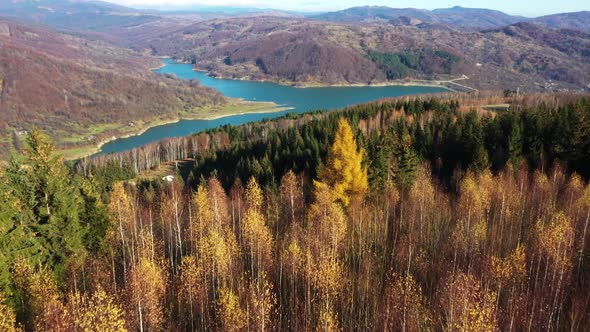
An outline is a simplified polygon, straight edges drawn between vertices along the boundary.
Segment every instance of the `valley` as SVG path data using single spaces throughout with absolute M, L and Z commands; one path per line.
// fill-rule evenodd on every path
M 29 26 L 9 20 L 0 19 L 0 27 L 4 32 L 0 37 L 0 111 L 1 126 L 0 156 L 5 157 L 22 146 L 22 139 L 25 133 L 35 127 L 42 129 L 50 135 L 69 158 L 77 158 L 87 155 L 113 137 L 120 137 L 137 134 L 153 126 L 185 119 L 200 119 L 245 112 L 265 112 L 281 110 L 271 103 L 254 104 L 227 98 L 215 90 L 200 85 L 196 82 L 183 81 L 152 73 L 152 69 L 161 66 L 160 60 L 100 41 L 90 41 L 35 25 Z
M 551 4 L 531 0 L 486 3 L 490 8 L 465 8 L 459 4 L 484 4 L 480 1 L 395 2 L 428 8 L 391 8 L 366 0 L 334 1 L 312 2 L 300 0 L 285 2 L 235 0 L 217 5 L 203 0 L 0 0 L 0 332 L 82 331 L 96 332 L 159 331 L 394 331 L 590 331 L 590 12 L 587 4 L 572 0 Z

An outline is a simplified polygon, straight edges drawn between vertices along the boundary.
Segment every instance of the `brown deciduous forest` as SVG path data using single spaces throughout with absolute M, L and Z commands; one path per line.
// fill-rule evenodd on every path
M 192 62 L 196 68 L 224 78 L 263 80 L 297 85 L 334 84 L 373 84 L 396 80 L 441 80 L 459 79 L 458 83 L 481 90 L 515 89 L 519 87 L 528 91 L 585 91 L 590 78 L 589 59 L 590 34 L 582 31 L 583 22 L 576 30 L 546 28 L 547 20 L 523 22 L 518 18 L 495 25 L 490 17 L 482 18 L 473 12 L 463 17 L 488 26 L 475 31 L 461 24 L 450 27 L 448 22 L 461 20 L 456 12 L 444 24 L 411 15 L 386 20 L 371 9 L 380 19 L 363 22 L 341 22 L 333 16 L 318 20 L 308 19 L 264 16 L 214 19 L 195 23 L 174 31 L 165 31 L 132 40 L 132 48 L 140 50 L 149 48 L 157 55 L 165 55 Z M 456 84 L 450 84 L 450 89 L 461 89 Z M 579 21 L 588 22 L 587 18 Z
M 590 324 L 590 186 L 587 181 L 590 103 L 585 95 L 540 95 L 530 99 L 513 99 L 509 111 L 477 111 L 472 100 L 448 97 L 414 97 L 356 106 L 344 111 L 292 116 L 258 125 L 227 127 L 186 139 L 170 157 L 185 147 L 185 158 L 194 158 L 189 170 L 179 170 L 172 181 L 142 177 L 129 154 L 104 157 L 96 162 L 83 160 L 73 169 L 51 154 L 52 145 L 40 132 L 31 133 L 23 156 L 16 156 L 0 174 L 0 296 L 0 329 L 9 330 L 74 331 L 91 327 L 104 331 L 279 331 L 429 331 L 494 331 L 585 330 Z M 162 150 L 155 158 L 163 161 Z

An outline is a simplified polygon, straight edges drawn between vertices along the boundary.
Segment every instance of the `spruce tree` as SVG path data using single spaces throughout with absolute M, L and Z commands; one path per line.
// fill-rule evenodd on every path
M 84 229 L 81 225 L 79 216 L 82 205 L 82 200 L 79 192 L 74 185 L 73 177 L 63 163 L 61 157 L 54 154 L 53 145 L 48 138 L 38 130 L 32 130 L 27 139 L 25 176 L 32 181 L 34 205 L 33 211 L 38 222 L 34 228 L 37 236 L 50 254 L 48 263 L 58 275 L 64 270 L 68 262 L 73 259 L 83 257 L 85 251 L 83 244 Z
M 415 177 L 416 168 L 419 160 L 418 156 L 412 147 L 412 144 L 410 135 L 406 130 L 403 134 L 396 153 L 396 161 L 395 176 L 398 186 L 403 193 L 410 188 Z

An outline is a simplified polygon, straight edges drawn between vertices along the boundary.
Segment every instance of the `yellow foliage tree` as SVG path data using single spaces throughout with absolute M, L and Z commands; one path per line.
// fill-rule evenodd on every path
M 394 331 L 398 330 L 403 331 L 425 331 L 431 329 L 431 320 L 430 313 L 426 305 L 426 300 L 423 295 L 421 288 L 411 275 L 403 276 L 394 275 L 385 292 L 385 304 L 383 307 L 383 329 L 389 331 Z
M 329 255 L 322 255 L 313 273 L 312 280 L 313 285 L 319 292 L 323 299 L 325 299 L 326 303 L 331 303 L 332 299 L 338 296 L 344 286 L 344 266 L 337 257 Z
M 247 206 L 248 206 L 243 218 L 241 228 L 242 241 L 246 251 L 249 253 L 250 261 L 250 272 L 254 275 L 256 270 L 258 275 L 262 271 L 271 269 L 273 261 L 274 241 L 272 234 L 261 211 L 263 196 L 262 191 L 256 180 L 252 177 L 249 181 L 245 193 Z
M 520 243 L 515 250 L 507 257 L 503 259 L 495 256 L 491 256 L 491 268 L 495 282 L 498 284 L 499 291 L 503 286 L 510 285 L 515 285 L 522 282 L 525 282 L 527 276 L 525 247 Z
M 335 194 L 336 199 L 341 202 L 344 206 L 348 206 L 352 199 L 359 199 L 363 197 L 368 188 L 367 168 L 362 166 L 362 162 L 364 153 L 363 149 L 358 149 L 357 144 L 350 125 L 346 119 L 340 118 L 334 142 L 328 153 L 328 159 L 324 168 L 320 170 L 319 175 L 320 181 L 324 182 L 332 188 Z
M 262 273 L 259 277 L 249 283 L 248 292 L 248 315 L 250 322 L 250 330 L 263 332 L 274 330 L 271 324 L 272 320 L 271 320 L 276 304 L 276 297 L 272 290 L 272 284 L 267 278 L 265 273 Z
M 201 265 L 203 265 L 205 274 L 223 280 L 230 277 L 230 271 L 233 257 L 237 255 L 238 250 L 235 238 L 231 238 L 235 241 L 226 241 L 222 235 L 216 230 L 212 229 L 207 234 L 199 243 L 198 251 Z
M 470 274 L 458 273 L 448 278 L 439 297 L 439 305 L 442 310 L 442 322 L 441 330 L 473 332 L 492 332 L 498 330 L 497 313 L 496 302 L 497 304 L 497 293 L 482 289 L 478 281 Z
M 347 229 L 347 225 L 345 215 L 341 206 L 335 201 L 334 194 L 326 184 L 321 182 L 314 182 L 314 190 L 315 202 L 308 208 L 307 223 L 307 233 L 308 245 L 315 248 L 316 254 L 324 253 L 329 250 L 333 253 L 337 252 L 342 248 Z
M 554 214 L 550 223 L 545 225 L 540 221 L 536 224 L 537 230 L 537 235 L 539 240 L 541 252 L 551 259 L 556 269 L 562 269 L 570 267 L 572 263 L 571 258 L 571 253 L 574 231 L 569 218 L 563 213 L 563 212 L 559 212 Z
M 230 221 L 230 215 L 229 210 L 228 199 L 226 194 L 221 184 L 217 178 L 213 177 L 214 178 L 209 179 L 207 185 L 208 185 L 209 201 L 210 208 L 212 213 L 213 219 L 217 225 L 227 226 L 231 226 Z
M 241 306 L 238 298 L 231 289 L 225 288 L 220 289 L 218 316 L 220 320 L 222 330 L 230 332 L 239 331 L 243 329 L 246 325 L 246 316 Z
M 432 184 L 430 170 L 425 166 L 421 165 L 417 168 L 416 177 L 409 192 L 409 200 L 412 204 L 414 213 L 418 219 L 420 237 L 422 238 L 423 234 L 423 230 L 425 227 L 429 229 L 431 225 L 427 221 L 427 217 L 428 211 L 434 211 L 432 207 L 435 202 L 434 187 Z
M 255 178 L 251 177 L 247 185 L 245 193 L 247 208 L 254 210 L 260 211 L 262 207 L 263 199 L 263 192 Z
M 321 308 L 319 322 L 318 331 L 327 332 L 332 332 L 341 331 L 341 329 L 338 320 L 338 316 L 330 305 L 327 307 L 323 306 Z
M 142 257 L 133 269 L 131 275 L 129 286 L 133 304 L 132 308 L 140 330 L 160 330 L 164 323 L 164 310 L 163 306 L 167 280 L 165 273 L 159 265 L 149 259 Z
M 69 295 L 68 311 L 72 313 L 73 325 L 76 331 L 93 331 L 116 332 L 122 332 L 127 331 L 123 317 L 123 311 L 119 305 L 115 303 L 114 298 L 108 294 L 100 288 L 90 296 L 77 293 Z
M 289 221 L 289 223 L 293 223 L 299 221 L 296 216 L 298 215 L 303 207 L 303 191 L 301 187 L 297 182 L 297 178 L 294 172 L 290 170 L 283 176 L 281 180 L 280 191 L 281 201 L 284 207 L 286 220 L 284 221 Z
M 183 320 L 187 329 L 195 330 L 194 326 L 197 314 L 205 310 L 205 305 L 206 289 L 204 283 L 203 270 L 201 266 L 197 264 L 195 257 L 191 255 L 187 255 L 182 258 L 180 273 L 179 298 L 182 304 L 181 309 Z
M 249 254 L 251 262 L 251 273 L 258 272 L 271 268 L 273 260 L 273 254 L 274 242 L 273 237 L 265 222 L 263 215 L 257 210 L 251 208 L 246 211 L 244 216 L 241 229 L 242 233 L 242 239 L 246 250 Z
M 208 197 L 208 189 L 204 184 L 200 184 L 194 197 L 194 201 L 196 206 L 196 213 L 192 221 L 191 227 L 198 234 L 191 234 L 191 236 L 195 236 L 199 239 L 203 237 L 206 229 L 211 225 L 212 221 L 212 213 Z
M 46 268 L 42 267 L 35 269 L 22 259 L 17 259 L 14 264 L 13 269 L 13 275 L 17 289 L 21 294 L 23 300 L 22 304 L 26 313 L 30 320 L 25 323 L 25 329 L 30 330 L 34 329 L 39 330 L 51 330 L 63 327 L 62 321 L 65 314 L 63 305 L 60 300 L 58 288 L 50 273 Z
M 4 296 L 2 292 L 0 292 L 0 331 L 12 332 L 23 331 L 16 323 L 16 316 L 14 310 L 8 306 L 4 304 Z
M 131 199 L 125 190 L 122 182 L 116 182 L 113 186 L 110 196 L 110 201 L 108 207 L 113 224 L 107 235 L 107 236 L 113 247 L 120 247 L 123 263 L 124 274 L 127 274 L 127 266 L 131 264 L 128 260 L 128 256 L 130 256 L 132 244 L 129 243 L 129 239 L 133 238 L 132 233 L 133 231 L 134 215 Z

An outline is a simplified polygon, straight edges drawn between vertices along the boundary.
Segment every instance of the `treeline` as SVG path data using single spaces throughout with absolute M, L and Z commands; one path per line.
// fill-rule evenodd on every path
M 560 100 L 516 103 L 506 112 L 469 111 L 470 107 L 461 107 L 457 100 L 441 100 L 437 98 L 396 100 L 357 106 L 341 112 L 328 113 L 299 125 L 275 128 L 270 127 L 237 128 L 227 127 L 217 134 L 227 134 L 226 148 L 208 150 L 196 155 L 196 165 L 193 171 L 194 178 L 217 176 L 227 189 L 238 178 L 254 176 L 265 185 L 277 180 L 288 170 L 306 174 L 311 178 L 315 178 L 315 171 L 322 163 L 332 141 L 338 118 L 344 115 L 357 129 L 355 136 L 367 153 L 366 160 L 372 185 L 382 188 L 388 176 L 395 174 L 403 183 L 405 174 L 411 173 L 420 160 L 427 162 L 441 183 L 453 189 L 467 170 L 478 172 L 488 168 L 495 172 L 502 170 L 509 161 L 516 165 L 523 161 L 532 169 L 549 169 L 554 161 L 558 160 L 567 166 L 568 172 L 576 172 L 587 179 L 590 175 L 590 99 L 583 97 L 564 98 Z
M 439 74 L 449 74 L 453 71 L 453 66 L 461 60 L 459 56 L 443 50 L 420 49 L 420 50 L 397 52 L 382 52 L 371 50 L 368 53 L 368 58 L 376 64 L 385 74 L 388 80 L 402 79 L 408 76 L 415 76 L 417 72 L 429 75 L 436 73 Z
M 114 165 L 130 168 L 135 174 L 156 167 L 162 163 L 187 158 L 196 158 L 196 167 L 192 174 L 195 179 L 217 175 L 227 189 L 238 176 L 243 179 L 253 175 L 264 184 L 277 180 L 289 169 L 312 176 L 326 154 L 339 117 L 344 115 L 357 129 L 355 135 L 361 145 L 367 152 L 367 162 L 372 181 L 383 182 L 384 176 L 392 171 L 387 169 L 388 164 L 407 164 L 411 169 L 419 159 L 428 162 L 435 173 L 443 183 L 450 184 L 454 173 L 457 179 L 468 169 L 479 170 L 489 167 L 494 171 L 502 169 L 507 162 L 526 162 L 530 168 L 548 169 L 555 159 L 565 164 L 568 172 L 575 171 L 587 179 L 590 175 L 588 167 L 590 154 L 589 131 L 589 99 L 586 95 L 566 94 L 537 94 L 521 97 L 502 97 L 491 93 L 475 97 L 457 94 L 440 97 L 406 97 L 355 106 L 336 112 L 289 115 L 284 118 L 239 126 L 226 126 L 188 137 L 169 139 L 126 152 L 78 161 L 76 168 L 85 174 L 91 169 Z M 511 104 L 508 112 L 484 111 L 486 104 Z

